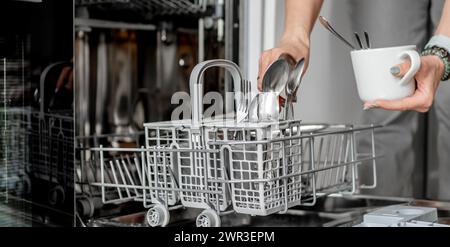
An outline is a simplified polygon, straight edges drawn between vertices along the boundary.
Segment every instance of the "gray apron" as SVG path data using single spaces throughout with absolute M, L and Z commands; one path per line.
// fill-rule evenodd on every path
M 367 194 L 435 199 L 444 200 L 450 200 L 450 82 L 445 82 L 440 85 L 432 109 L 427 113 L 419 113 L 411 111 L 399 112 L 386 111 L 380 109 L 365 111 L 362 117 L 362 122 L 380 124 L 385 126 L 377 132 L 376 141 L 376 151 L 385 155 L 377 161 L 378 187 L 374 190 L 361 191 Z M 371 36 L 374 47 L 384 47 L 415 44 L 420 51 L 432 35 L 438 23 L 443 6 L 443 0 L 348 0 L 344 2 L 349 5 L 352 30 L 360 32 L 367 30 Z M 361 180 L 369 179 L 369 169 L 363 168 Z M 368 142 L 364 141 L 359 145 L 362 150 L 369 148 Z M 342 4 L 342 1 L 334 1 L 334 4 Z

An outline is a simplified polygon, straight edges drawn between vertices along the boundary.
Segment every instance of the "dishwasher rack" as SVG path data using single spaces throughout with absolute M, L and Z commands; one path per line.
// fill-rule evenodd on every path
M 205 0 L 77 0 L 75 4 L 82 6 L 97 6 L 102 8 L 111 9 L 128 9 L 144 15 L 163 16 L 181 15 L 194 14 L 201 14 L 206 11 L 206 7 L 207 1 Z
M 4 121 L 7 132 L 3 133 L 1 143 L 4 150 L 0 164 L 3 168 L 1 174 L 3 178 L 0 184 L 7 192 L 21 195 L 30 193 L 31 185 L 31 180 L 36 181 L 41 181 L 46 188 L 47 198 L 47 203 L 52 206 L 60 206 L 67 203 L 67 194 L 72 190 L 74 182 L 73 175 L 74 146 L 73 117 L 63 112 L 44 113 L 30 108 L 10 108 L 5 110 L 5 114 Z
M 0 152 L 0 195 L 7 198 L 10 193 L 19 196 L 30 193 L 31 183 L 28 175 L 29 169 L 29 156 L 27 127 L 29 124 L 29 114 L 22 109 L 18 108 L 11 108 L 7 109 L 3 109 L 0 114 L 0 131 L 1 135 L 0 142 L 0 148 L 3 152 Z
M 234 63 L 224 60 L 214 60 L 201 63 L 195 67 L 191 75 L 191 93 L 192 119 L 150 123 L 145 123 L 145 147 L 128 149 L 98 147 L 90 149 L 99 157 L 101 180 L 91 185 L 100 187 L 104 204 L 109 202 L 105 197 L 108 191 L 114 191 L 136 201 L 142 201 L 147 210 L 146 221 L 151 226 L 166 226 L 170 221 L 170 210 L 181 206 L 204 209 L 196 218 L 196 225 L 200 227 L 217 226 L 221 224 L 220 216 L 233 212 L 245 214 L 266 216 L 275 213 L 285 213 L 290 208 L 298 205 L 311 206 L 315 204 L 318 196 L 333 193 L 357 193 L 360 188 L 372 188 L 377 185 L 359 185 L 358 168 L 362 165 L 371 165 L 373 169 L 373 181 L 376 181 L 376 160 L 374 137 L 376 126 L 328 125 L 306 125 L 297 120 L 288 121 L 251 123 L 247 122 L 237 123 L 236 119 L 203 119 L 202 93 L 202 76 L 205 70 L 212 67 L 223 67 L 231 73 L 235 83 L 234 87 L 239 89 L 241 78 L 239 69 Z M 133 153 L 136 171 L 134 176 L 127 171 L 122 162 L 111 162 L 109 154 L 117 152 Z M 371 143 L 370 148 L 364 152 L 357 150 L 360 137 Z M 236 103 L 241 99 L 235 97 Z
M 102 207 L 104 203 L 122 204 L 138 198 L 142 198 L 142 191 L 128 190 L 115 189 L 102 191 L 98 186 L 93 186 L 93 184 L 100 183 L 103 176 L 105 182 L 124 183 L 128 183 L 133 186 L 141 184 L 142 177 L 141 170 L 142 163 L 140 159 L 140 153 L 135 149 L 143 139 L 143 132 L 135 132 L 137 133 L 115 134 L 104 134 L 88 136 L 78 136 L 76 139 L 76 151 L 75 168 L 76 186 L 75 190 L 77 200 L 76 205 L 78 217 L 83 218 L 88 218 L 94 216 L 94 211 Z M 115 150 L 107 153 L 102 153 L 103 161 L 109 165 L 101 172 L 100 159 L 99 153 L 92 150 L 93 147 L 108 146 Z

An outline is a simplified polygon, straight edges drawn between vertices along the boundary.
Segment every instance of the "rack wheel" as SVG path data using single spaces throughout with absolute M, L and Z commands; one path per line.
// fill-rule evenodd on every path
M 217 213 L 217 212 L 211 209 L 207 209 L 203 211 L 202 212 L 202 213 L 197 216 L 196 221 L 196 226 L 199 227 L 219 227 L 221 226 L 221 222 L 220 217 Z
M 81 217 L 92 217 L 94 214 L 95 206 L 94 208 L 94 203 L 92 199 L 86 196 L 82 196 L 81 198 L 77 198 L 76 203 L 76 209 L 78 213 Z
M 65 200 L 65 193 L 64 189 L 61 185 L 57 185 L 48 191 L 48 201 L 50 205 L 54 206 L 63 204 Z
M 156 205 L 150 209 L 148 211 L 146 215 L 146 221 L 151 227 L 155 227 L 159 226 L 164 227 L 168 225 L 170 218 L 170 214 L 168 208 L 160 204 Z

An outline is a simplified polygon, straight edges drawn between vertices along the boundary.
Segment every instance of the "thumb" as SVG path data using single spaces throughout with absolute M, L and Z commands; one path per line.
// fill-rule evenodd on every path
M 390 70 L 391 74 L 397 77 L 402 77 L 407 73 L 410 68 L 410 61 L 407 61 L 401 64 L 398 64 L 390 68 Z

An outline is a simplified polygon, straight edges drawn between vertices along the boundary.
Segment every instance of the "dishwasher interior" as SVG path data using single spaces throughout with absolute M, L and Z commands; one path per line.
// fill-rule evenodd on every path
M 195 64 L 208 59 L 219 58 L 238 60 L 239 1 L 203 0 L 155 1 L 137 0 L 125 1 L 113 0 L 107 1 L 85 0 L 75 0 L 75 28 L 76 108 L 76 216 L 78 225 L 86 225 L 89 220 L 112 215 L 123 215 L 143 210 L 142 205 L 131 200 L 114 204 L 103 204 L 99 188 L 90 184 L 100 180 L 99 166 L 92 161 L 96 154 L 89 149 L 101 146 L 116 148 L 138 148 L 144 145 L 144 123 L 169 120 L 176 105 L 171 104 L 172 95 L 176 92 L 189 92 L 189 76 Z M 231 79 L 221 70 L 212 70 L 205 75 L 205 91 L 224 92 Z M 125 153 L 119 161 L 128 163 L 131 156 Z

